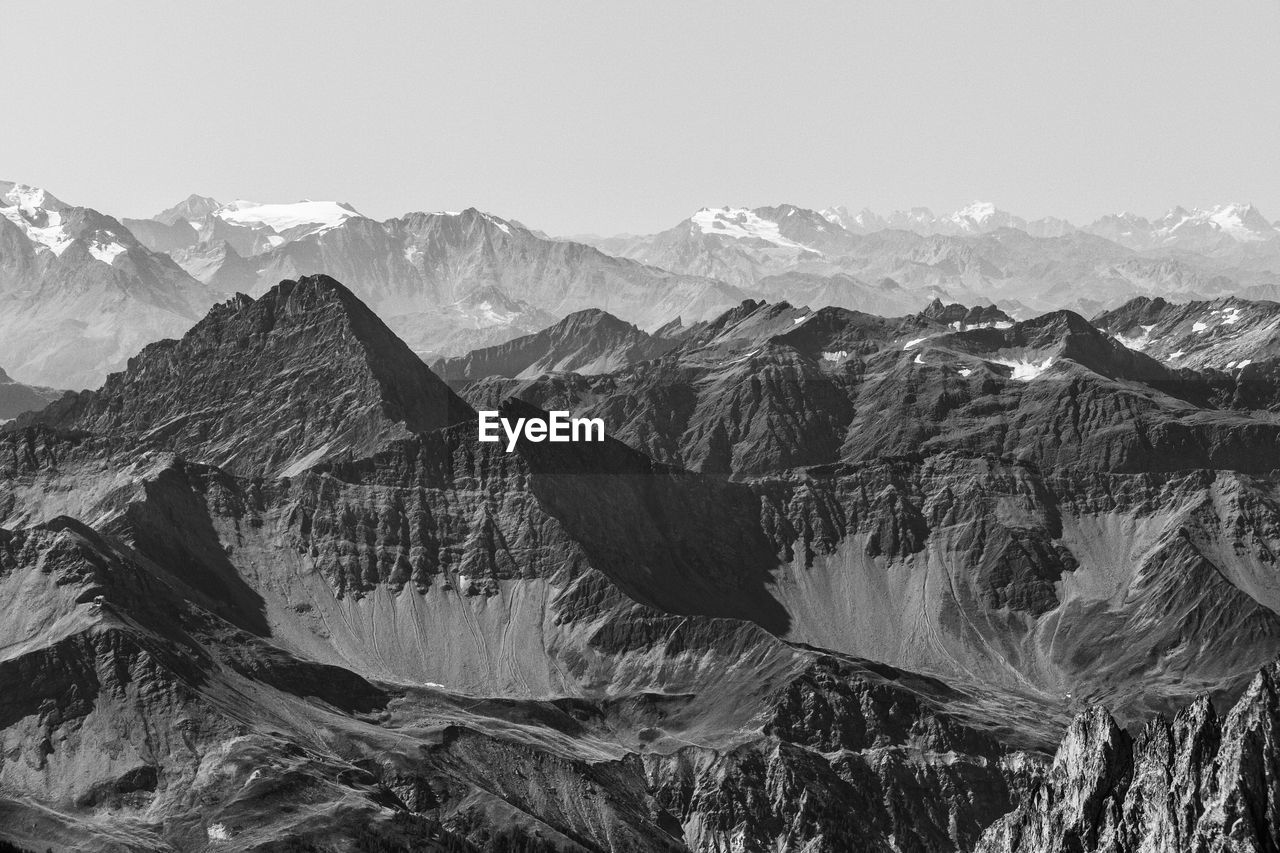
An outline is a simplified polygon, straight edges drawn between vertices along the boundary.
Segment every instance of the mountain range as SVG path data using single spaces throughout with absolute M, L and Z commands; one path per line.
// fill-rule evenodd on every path
M 58 387 L 92 386 L 147 343 L 182 333 L 214 303 L 214 295 L 203 285 L 186 274 L 169 256 L 146 249 L 118 220 L 87 208 L 69 205 L 43 190 L 0 181 L 0 315 L 0 365 L 22 381 Z
M 1104 237 L 1132 249 L 1141 250 L 1163 247 L 1173 247 L 1195 251 L 1228 247 L 1235 243 L 1263 243 L 1280 239 L 1280 222 L 1270 222 L 1250 203 L 1235 203 L 1188 210 L 1178 205 L 1154 221 L 1128 212 L 1107 215 L 1087 225 L 1076 226 L 1061 218 L 1051 217 L 1031 220 L 1003 211 L 990 202 L 975 202 L 950 214 L 940 216 L 925 208 L 897 211 L 883 216 L 866 208 L 854 214 L 842 206 L 822 210 L 822 215 L 850 232 L 863 234 L 892 229 L 911 231 L 925 235 L 958 235 L 987 233 L 1004 228 L 1018 229 L 1036 237 L 1056 237 L 1077 230 Z
M 718 278 L 766 299 L 825 304 L 884 313 L 914 311 L 933 298 L 974 303 L 993 302 L 1011 313 L 1027 315 L 1063 307 L 1091 314 L 1143 294 L 1178 299 L 1209 298 L 1225 294 L 1272 297 L 1280 264 L 1280 233 L 1250 205 L 1229 205 L 1209 210 L 1176 210 L 1156 222 L 1129 216 L 1108 218 L 1082 229 L 1058 219 L 1028 222 L 985 203 L 976 204 L 941 218 L 922 208 L 885 217 L 836 209 L 819 212 L 792 206 L 704 209 L 672 228 L 654 235 L 604 238 L 580 237 L 605 251 L 678 272 Z
M 76 389 L 95 386 L 145 343 L 181 334 L 213 305 L 239 292 L 258 296 L 283 279 L 324 271 L 342 280 L 427 361 L 449 358 L 536 332 L 577 311 L 601 309 L 650 333 L 678 316 L 685 322 L 707 321 L 746 298 L 838 307 L 886 315 L 912 313 L 932 301 L 994 304 L 1018 318 L 1064 307 L 1089 316 L 1140 295 L 1177 301 L 1280 297 L 1280 232 L 1249 204 L 1174 211 L 1155 221 L 1122 213 L 1079 229 L 1061 220 L 1028 221 L 981 202 L 942 217 L 921 209 L 884 216 L 835 208 L 819 212 L 787 204 L 763 208 L 705 208 L 666 232 L 644 237 L 553 239 L 520 223 L 476 210 L 410 214 L 378 222 L 347 203 L 306 200 L 292 203 L 224 202 L 196 194 L 148 219 L 116 219 L 88 208 L 70 206 L 38 187 L 4 183 L 0 246 L 0 297 L 4 304 L 0 365 L 23 383 Z
M 1270 336 L 1280 305 L 1242 299 L 1180 304 L 1140 297 L 1091 319 L 1063 309 L 1020 320 L 997 308 L 935 301 L 901 316 L 746 299 L 714 317 L 643 330 L 601 309 L 577 311 L 535 333 L 428 366 L 354 290 L 320 274 L 220 302 L 179 339 L 149 344 L 98 389 L 66 395 L 0 429 L 0 581 L 11 604 L 4 631 L 0 838 L 32 850 L 983 850 L 1262 850 L 1275 843 L 1275 659 L 1280 648 L 1280 600 L 1273 577 L 1280 515 L 1271 450 L 1280 436 Z M 514 453 L 476 438 L 476 409 L 538 419 L 554 408 L 605 419 L 603 444 L 518 443 Z M 1187 363 L 1167 350 L 1207 338 Z
M 118 219 L 23 184 L 0 183 L 0 644 L 0 850 L 171 851 L 766 851 L 922 853 L 1228 853 L 1280 850 L 1280 580 L 1280 465 L 1280 231 L 1249 204 L 1173 211 L 1154 221 L 1122 213 L 1079 228 L 1059 219 L 1026 220 L 980 202 L 945 216 L 794 207 L 705 208 L 657 235 L 559 238 L 479 209 L 371 219 L 346 202 L 263 203 L 193 196 L 149 219 Z M 480 441 L 476 422 L 490 410 L 509 420 L 548 421 L 552 411 L 603 422 L 604 441 Z

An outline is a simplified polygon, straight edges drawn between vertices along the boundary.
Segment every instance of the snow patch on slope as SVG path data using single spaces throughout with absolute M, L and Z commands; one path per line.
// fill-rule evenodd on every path
M 1139 326 L 1141 333 L 1133 336 L 1117 335 L 1116 338 L 1119 342 L 1129 349 L 1137 351 L 1141 351 L 1147 347 L 1151 342 L 1150 335 L 1156 324 Z
M 18 206 L 0 208 L 0 213 L 20 228 L 30 240 L 60 256 L 71 243 L 73 239 L 68 236 L 62 223 L 61 213 L 53 211 L 40 211 L 33 213 L 28 213 Z
M 107 264 L 111 265 L 118 256 L 126 251 L 126 247 L 119 243 L 114 241 L 109 243 L 92 243 L 89 247 L 89 251 L 94 258 Z
M 1049 356 L 1039 363 L 1024 359 L 987 359 L 992 363 L 1012 368 L 1011 378 L 1018 381 L 1030 381 L 1036 379 L 1052 366 L 1056 360 L 1056 356 Z
M 333 228 L 360 214 L 346 204 L 330 201 L 314 201 L 306 200 L 294 203 L 280 204 L 261 203 L 238 199 L 218 209 L 213 215 L 230 223 L 250 227 L 266 226 L 278 231 L 284 231 L 301 226 L 312 226 L 318 228 Z
M 64 205 L 42 189 L 23 184 L 14 184 L 0 197 L 9 204 L 0 207 L 0 213 L 20 228 L 28 239 L 58 256 L 71 244 L 72 239 L 67 233 L 60 210 Z
M 799 249 L 812 252 L 810 248 L 787 239 L 781 235 L 777 223 L 763 218 L 750 209 L 725 207 L 717 209 L 703 208 L 691 217 L 692 224 L 703 233 L 716 235 L 738 240 L 761 240 L 781 247 Z

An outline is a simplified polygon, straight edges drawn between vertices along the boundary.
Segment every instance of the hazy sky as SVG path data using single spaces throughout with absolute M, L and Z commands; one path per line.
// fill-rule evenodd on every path
M 660 231 L 704 206 L 776 204 L 951 210 L 978 197 L 1028 217 L 1056 214 L 1081 222 L 1122 208 L 1154 216 L 1171 206 L 1253 200 L 1270 219 L 1280 219 L 1280 1 L 1053 2 L 660 2 L 314 2 L 5 2 L 0 178 L 43 185 L 66 200 L 118 215 L 147 216 L 194 192 L 226 199 L 339 199 L 374 217 L 476 206 L 554 233 Z

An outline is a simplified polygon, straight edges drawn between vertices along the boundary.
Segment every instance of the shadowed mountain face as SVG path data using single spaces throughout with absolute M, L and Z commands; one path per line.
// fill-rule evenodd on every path
M 0 430 L 0 586 L 12 614 L 1 623 L 0 838 L 30 849 L 181 851 L 196 849 L 594 850 L 1182 850 L 1174 846 L 1102 846 L 1107 817 L 1165 808 L 1169 827 L 1220 827 L 1274 798 L 1265 712 L 1275 674 L 1254 677 L 1280 650 L 1280 587 L 1273 580 L 1280 510 L 1265 449 L 1277 436 L 1269 413 L 1224 404 L 1212 377 L 1162 364 L 1065 310 L 1018 323 L 996 309 L 938 303 L 904 317 L 746 301 L 714 318 L 647 334 L 602 312 L 575 314 L 548 331 L 455 362 L 478 379 L 457 395 L 348 289 L 327 276 L 306 276 L 217 306 L 181 339 L 148 346 L 99 390 L 69 396 Z M 478 442 L 473 406 L 538 420 L 551 407 L 604 417 L 610 438 L 600 443 Z M 1221 727 L 1174 724 L 1165 758 L 1145 759 L 1111 717 L 1083 709 L 1100 702 L 1133 730 L 1190 703 L 1205 720 L 1239 702 Z M 1160 769 L 1177 767 L 1174 804 L 1159 799 Z
M 661 337 L 652 336 L 604 311 L 591 309 L 574 313 L 543 331 L 496 346 L 474 351 L 463 357 L 437 361 L 432 366 L 434 371 L 448 382 L 461 382 L 494 376 L 512 378 L 535 378 L 548 373 L 571 372 L 582 374 L 608 373 L 636 362 L 657 357 L 673 347 L 674 342 Z
M 52 401 L 61 396 L 62 392 L 53 389 L 27 385 L 14 381 L 4 370 L 0 368 L 0 420 L 8 420 L 24 412 L 42 409 Z
M 545 408 L 568 409 L 605 420 L 610 433 L 662 461 L 697 470 L 755 476 L 800 465 L 816 465 L 949 450 L 1023 459 L 1039 465 L 1126 472 L 1202 467 L 1261 473 L 1271 469 L 1264 450 L 1275 437 L 1277 424 L 1223 404 L 1210 376 L 1179 372 L 1142 353 L 1132 351 L 1072 312 L 1058 312 L 1016 324 L 998 313 L 957 320 L 967 309 L 938 306 L 916 315 L 891 320 L 839 309 L 810 310 L 750 301 L 711 322 L 691 327 L 677 336 L 678 345 L 662 357 L 601 375 L 553 375 L 527 380 L 480 380 L 463 392 L 479 408 L 513 394 Z
M 835 309 L 805 309 L 749 302 L 715 320 L 682 331 L 677 348 L 658 359 L 597 376 L 557 374 L 530 380 L 478 380 L 463 393 L 481 408 L 512 394 L 545 408 L 562 408 L 605 420 L 609 434 L 671 465 L 736 479 L 758 494 L 760 524 L 781 559 L 772 591 L 788 614 L 787 639 L 1016 692 L 1025 690 L 1062 714 L 1087 701 L 1106 701 L 1126 723 L 1191 700 L 1201 689 L 1236 689 L 1279 649 L 1270 556 L 1277 546 L 1268 522 L 1280 507 L 1270 482 L 1279 425 L 1271 415 L 1226 404 L 1208 376 L 1177 370 L 1124 345 L 1070 311 L 1016 323 L 1001 315 L 936 304 L 917 315 L 892 320 Z
M 113 375 L 101 390 L 70 396 L 38 417 L 39 422 L 57 429 L 95 432 L 177 452 L 248 476 L 297 473 L 325 458 L 368 453 L 389 440 L 471 420 L 475 414 L 407 349 L 371 311 L 332 278 L 316 276 L 282 283 L 259 301 L 240 296 L 217 307 L 181 340 L 155 343 L 131 360 L 127 371 Z M 247 432 L 258 437 L 250 443 L 242 439 Z

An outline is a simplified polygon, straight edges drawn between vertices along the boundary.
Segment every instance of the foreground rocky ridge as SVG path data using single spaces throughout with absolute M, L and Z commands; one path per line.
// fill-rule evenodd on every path
M 976 849 L 982 853 L 1032 853 L 1036 851 L 1265 851 L 1280 846 L 1280 796 L 1276 781 L 1280 771 L 1280 747 L 1275 738 L 1280 719 L 1276 664 L 1260 671 L 1224 718 L 1205 697 L 1170 718 L 1152 718 L 1135 737 L 1120 729 L 1102 707 L 1091 708 L 1072 723 L 1042 783 L 1024 803 L 986 832 Z

